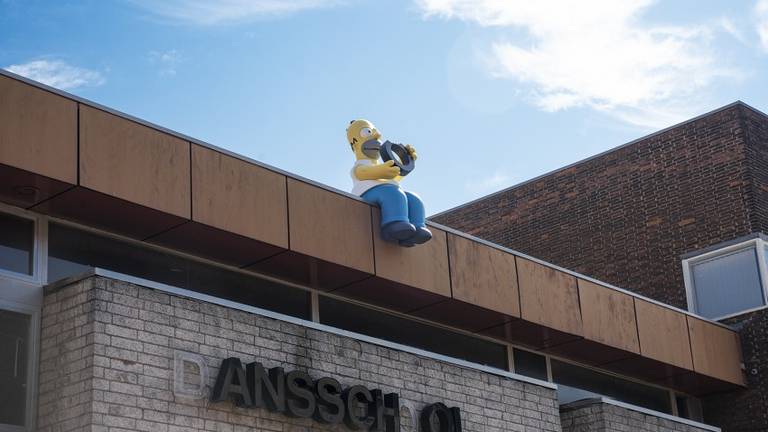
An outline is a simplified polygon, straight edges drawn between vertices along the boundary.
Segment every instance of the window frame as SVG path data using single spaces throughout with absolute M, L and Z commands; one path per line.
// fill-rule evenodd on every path
M 274 278 L 255 272 L 250 272 L 180 251 L 136 240 L 114 233 L 62 219 L 32 212 L 0 203 L 0 211 L 35 221 L 34 259 L 32 276 L 6 271 L 0 271 L 0 281 L 5 280 L 15 285 L 26 286 L 25 290 L 38 292 L 34 302 L 7 296 L 0 295 L 0 307 L 32 315 L 31 330 L 33 334 L 30 340 L 35 360 L 30 366 L 31 379 L 34 380 L 34 392 L 30 392 L 32 411 L 28 413 L 29 423 L 24 427 L 0 426 L 0 432 L 35 430 L 37 419 L 37 382 L 39 365 L 37 359 L 40 348 L 40 326 L 42 287 L 47 284 L 48 250 L 48 223 L 53 222 L 129 243 L 165 252 L 226 269 L 242 272 L 289 285 L 308 291 L 311 295 L 312 314 L 310 320 L 274 313 L 284 320 L 310 326 L 314 325 L 337 334 L 351 335 L 362 340 L 374 339 L 397 348 L 412 352 L 396 343 L 352 333 L 320 324 L 319 319 L 318 301 L 320 296 L 326 296 L 357 304 L 363 307 L 378 309 L 394 315 L 422 322 L 429 325 L 503 345 L 507 351 L 507 367 L 503 370 L 476 364 L 463 360 L 417 349 L 433 358 L 442 359 L 458 364 L 466 364 L 481 370 L 493 370 L 495 374 L 499 371 L 514 374 L 516 379 L 529 382 L 542 382 L 553 383 L 551 360 L 555 359 L 604 374 L 616 376 L 622 379 L 669 391 L 672 410 L 677 411 L 674 402 L 675 391 L 666 387 L 579 363 L 568 359 L 533 350 L 529 348 L 416 317 L 337 296 L 330 293 L 319 292 L 309 287 Z M 513 352 L 515 348 L 531 352 L 545 357 L 547 369 L 547 380 L 543 381 L 518 374 L 514 371 L 514 356 Z M 197 299 L 200 293 L 181 288 L 177 290 Z M 271 311 L 263 310 L 264 316 L 272 316 Z M 162 285 L 154 282 L 147 285 Z
M 30 275 L 0 268 L 0 277 L 37 285 L 45 284 L 45 277 L 47 270 L 47 225 L 41 215 L 15 207 L 6 204 L 0 203 L 0 213 L 3 213 L 20 218 L 29 220 L 33 222 L 32 274 Z
M 41 311 L 39 307 L 33 306 L 28 304 L 15 302 L 0 297 L 0 309 L 24 314 L 30 316 L 29 337 L 29 343 L 27 379 L 26 378 L 27 388 L 25 406 L 25 426 L 19 426 L 0 423 L 0 432 L 28 432 L 36 430 L 37 424 L 37 416 L 38 384 L 40 341 Z
M 673 410 L 677 409 L 672 402 L 675 394 L 689 395 L 677 392 L 667 387 L 577 362 L 566 358 L 538 351 L 525 346 L 500 340 L 487 336 L 421 318 L 338 295 L 331 292 L 321 292 L 310 287 L 257 272 L 249 271 L 201 257 L 155 244 L 147 243 L 118 234 L 59 218 L 48 216 L 40 216 L 45 223 L 57 223 L 135 245 L 169 253 L 189 259 L 230 270 L 253 275 L 304 290 L 311 294 L 311 318 L 308 320 L 252 306 L 238 304 L 238 308 L 245 306 L 242 310 L 247 310 L 262 315 L 313 328 L 317 328 L 337 334 L 355 338 L 359 340 L 373 340 L 380 344 L 409 352 L 417 351 L 431 358 L 461 364 L 466 364 L 475 369 L 501 371 L 514 374 L 516 379 L 528 382 L 546 382 L 554 385 L 551 360 L 556 360 L 640 384 L 661 389 L 669 392 L 670 402 Z M 427 325 L 503 345 L 507 351 L 507 369 L 499 369 L 420 349 L 408 347 L 386 339 L 377 338 L 352 332 L 320 323 L 319 299 L 321 295 L 362 307 L 376 310 L 399 317 L 420 322 Z M 544 381 L 517 373 L 514 367 L 514 348 L 544 356 L 546 361 L 547 377 Z M 172 287 L 161 283 L 110 271 L 102 271 L 118 279 L 171 292 L 205 301 L 212 301 L 208 295 L 183 288 Z M 232 308 L 233 303 L 225 299 L 223 303 Z
M 760 277 L 763 300 L 763 305 L 716 317 L 706 318 L 714 321 L 718 321 L 756 311 L 768 308 L 768 266 L 766 263 L 766 247 L 768 247 L 768 242 L 761 237 L 756 237 L 751 239 L 739 242 L 686 258 L 682 260 L 682 265 L 688 310 L 693 313 L 701 315 L 697 309 L 696 304 L 696 293 L 693 281 L 693 266 L 701 262 L 729 254 L 739 252 L 746 250 L 755 250 L 757 256 L 758 272 Z
M 38 397 L 38 387 L 41 317 L 43 290 L 47 276 L 47 217 L 43 215 L 0 202 L 0 212 L 32 221 L 34 226 L 33 231 L 32 271 L 31 275 L 0 269 L 0 309 L 21 313 L 30 316 L 29 354 L 27 384 L 29 391 L 27 392 L 25 426 L 19 426 L 0 424 L 0 432 L 23 432 L 36 430 L 38 409 L 37 405 Z
M 401 345 L 408 346 L 440 355 L 511 372 L 515 373 L 514 364 L 510 364 L 511 354 L 512 349 L 510 344 L 487 336 L 474 333 L 413 316 L 391 310 L 329 293 L 319 293 L 318 300 L 327 299 L 376 313 L 390 316 L 396 320 L 407 321 L 419 326 L 428 327 L 431 331 L 474 340 L 486 344 L 492 344 L 504 351 L 502 356 L 497 359 L 502 366 L 493 365 L 455 355 L 437 351 L 400 340 L 396 337 L 392 338 L 372 335 L 358 330 L 354 330 L 344 326 L 336 326 L 323 319 L 324 310 L 318 301 L 318 323 L 331 327 L 354 333 L 366 335 L 377 339 L 386 340 Z M 540 381 L 546 381 L 539 378 L 535 378 L 529 377 Z
M 554 375 L 552 372 L 552 361 L 568 364 L 568 365 L 591 371 L 591 372 L 613 377 L 625 381 L 651 388 L 655 388 L 667 392 L 670 406 L 670 413 L 666 413 L 631 403 L 622 401 L 613 397 L 605 396 L 600 393 L 582 389 L 579 387 L 570 387 L 577 389 L 600 395 L 601 397 L 617 401 L 624 404 L 655 412 L 666 415 L 670 415 L 678 417 L 676 407 L 674 403 L 675 394 L 687 397 L 696 397 L 685 393 L 683 393 L 657 383 L 644 381 L 637 378 L 628 376 L 591 365 L 584 364 L 567 358 L 555 355 L 538 353 L 547 357 L 547 364 L 549 379 L 547 381 L 560 386 L 554 379 Z M 539 352 L 527 350 L 535 353 Z

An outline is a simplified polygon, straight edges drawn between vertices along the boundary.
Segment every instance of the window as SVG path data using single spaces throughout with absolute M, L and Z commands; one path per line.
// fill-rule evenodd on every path
M 683 260 L 683 266 L 690 310 L 707 318 L 720 319 L 766 305 L 765 285 L 768 279 L 765 268 L 766 241 L 757 238 L 711 251 Z
M 678 394 L 675 396 L 675 400 L 677 411 L 677 415 L 680 417 L 701 422 L 703 421 L 703 412 L 700 400 L 693 397 Z
M 382 339 L 468 361 L 507 370 L 507 356 L 506 347 L 483 339 L 437 327 L 428 324 L 324 296 L 320 296 L 319 301 L 320 322 L 338 328 Z
M 308 291 L 274 282 L 257 276 L 217 266 L 152 248 L 74 228 L 63 224 L 49 223 L 48 263 L 48 282 L 79 274 L 93 267 L 97 267 L 166 284 L 305 319 L 310 319 L 310 297 Z
M 31 316 L 23 313 L 0 309 L 0 390 L 0 430 L 14 430 L 14 427 L 23 428 L 28 425 L 31 409 L 30 405 L 32 388 L 30 388 L 30 375 L 29 367 L 32 361 L 31 356 Z
M 33 274 L 34 258 L 34 243 L 35 225 L 33 220 L 27 219 L 4 213 L 0 213 L 0 269 L 7 271 L 31 276 Z
M 561 405 L 579 400 L 602 396 L 665 413 L 672 413 L 670 394 L 668 390 L 639 383 L 572 364 L 552 359 L 551 358 L 552 379 L 558 386 L 558 399 Z
M 311 299 L 308 291 L 251 274 L 162 249 L 61 223 L 48 222 L 48 246 L 47 273 L 49 282 L 76 275 L 95 267 L 102 268 L 309 320 L 311 316 Z M 319 293 L 316 305 L 320 323 L 338 328 L 503 370 L 509 370 L 509 349 L 512 354 L 513 370 L 520 375 L 549 381 L 548 358 L 540 354 L 440 326 Z M 683 416 L 698 416 L 696 403 L 682 398 L 674 399 L 669 390 L 624 379 L 614 375 L 552 359 L 549 363 L 553 383 L 557 383 L 559 403 L 566 403 L 585 398 L 603 396 L 670 414 L 675 408 Z M 29 337 L 30 320 L 28 316 L 9 312 L 6 316 L 10 323 L 0 320 L 0 356 L 0 388 L 8 388 L 17 393 L 27 391 L 28 385 L 21 381 L 18 374 L 27 372 L 6 366 L 20 364 L 29 367 Z M 0 431 L 6 422 L 17 422 L 30 412 L 29 403 L 20 409 L 17 399 L 3 400 L 0 395 Z
M 514 367 L 515 373 L 546 381 L 548 381 L 548 376 L 546 360 L 545 356 L 516 348 L 513 349 Z
M 39 317 L 42 300 L 42 288 L 40 271 L 41 263 L 36 254 L 41 250 L 38 244 L 41 238 L 38 234 L 41 227 L 36 216 L 17 208 L 0 204 L 0 391 L 0 431 L 23 431 L 34 430 L 36 402 L 37 360 L 39 329 Z

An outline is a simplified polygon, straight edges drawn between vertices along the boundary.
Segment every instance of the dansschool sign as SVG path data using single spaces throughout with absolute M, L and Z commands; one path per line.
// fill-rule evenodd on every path
M 280 367 L 266 369 L 261 363 L 253 362 L 243 367 L 241 360 L 233 357 L 223 360 L 211 396 L 211 402 L 221 402 L 230 400 L 240 407 L 251 408 L 263 408 L 293 417 L 310 418 L 325 424 L 344 424 L 350 429 L 356 431 L 400 432 L 400 406 L 398 393 L 383 394 L 379 389 L 370 390 L 362 385 L 355 385 L 344 388 L 336 379 L 328 377 L 314 379 L 305 372 L 299 371 L 286 372 Z M 434 403 L 423 408 L 418 422 L 421 432 L 462 432 L 459 407 L 448 408 L 444 403 Z

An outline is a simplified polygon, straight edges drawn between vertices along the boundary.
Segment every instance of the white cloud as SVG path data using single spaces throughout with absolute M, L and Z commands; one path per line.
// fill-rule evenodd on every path
M 415 0 L 426 16 L 463 20 L 499 30 L 499 35 L 487 50 L 491 72 L 495 77 L 516 80 L 526 87 L 534 104 L 547 112 L 577 107 L 589 107 L 615 116 L 629 123 L 650 128 L 666 126 L 689 117 L 702 109 L 701 102 L 707 88 L 721 77 L 740 77 L 737 71 L 720 65 L 710 43 L 718 31 L 723 31 L 723 21 L 706 25 L 666 26 L 643 25 L 640 21 L 642 13 L 653 4 L 654 0 L 583 0 L 577 1 L 537 0 Z M 525 42 L 502 36 L 520 30 L 524 30 Z
M 159 74 L 162 76 L 172 76 L 176 75 L 177 71 L 176 69 L 178 64 L 182 61 L 182 56 L 180 52 L 174 49 L 166 51 L 150 51 L 149 56 L 150 62 L 159 66 Z
M 757 21 L 757 30 L 763 49 L 768 53 L 768 0 L 758 0 L 755 7 L 755 14 Z
M 494 191 L 509 183 L 510 179 L 508 175 L 499 171 L 497 171 L 486 177 L 470 180 L 466 182 L 464 186 L 467 191 L 476 194 L 482 194 Z
M 739 42 L 746 45 L 748 41 L 739 25 L 732 19 L 729 17 L 723 16 L 718 19 L 714 22 L 721 30 L 730 35 Z
M 344 0 L 167 0 L 163 1 L 149 0 L 127 0 L 132 3 L 160 17 L 185 24 L 204 25 L 214 25 L 241 22 L 268 17 L 284 15 L 304 10 L 328 7 L 341 4 Z
M 102 84 L 106 81 L 100 72 L 70 65 L 60 60 L 35 60 L 27 63 L 11 65 L 4 68 L 9 71 L 25 77 L 62 90 L 70 90 L 88 86 L 97 86 Z

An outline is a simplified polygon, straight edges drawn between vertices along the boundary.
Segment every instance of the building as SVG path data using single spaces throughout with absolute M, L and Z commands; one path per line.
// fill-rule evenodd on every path
M 686 310 L 735 327 L 741 334 L 747 381 L 746 389 L 703 398 L 705 421 L 733 431 L 768 431 L 768 373 L 765 369 L 768 352 L 768 316 L 766 306 L 765 236 L 768 223 L 768 116 L 739 101 L 702 116 L 435 216 L 435 221 Z
M 0 389 L 0 431 L 82 431 L 410 430 L 431 431 L 718 431 L 706 404 L 714 395 L 747 393 L 738 332 L 726 325 L 433 222 L 433 241 L 407 250 L 382 241 L 377 234 L 378 210 L 353 196 L 225 151 L 208 144 L 0 70 Z

